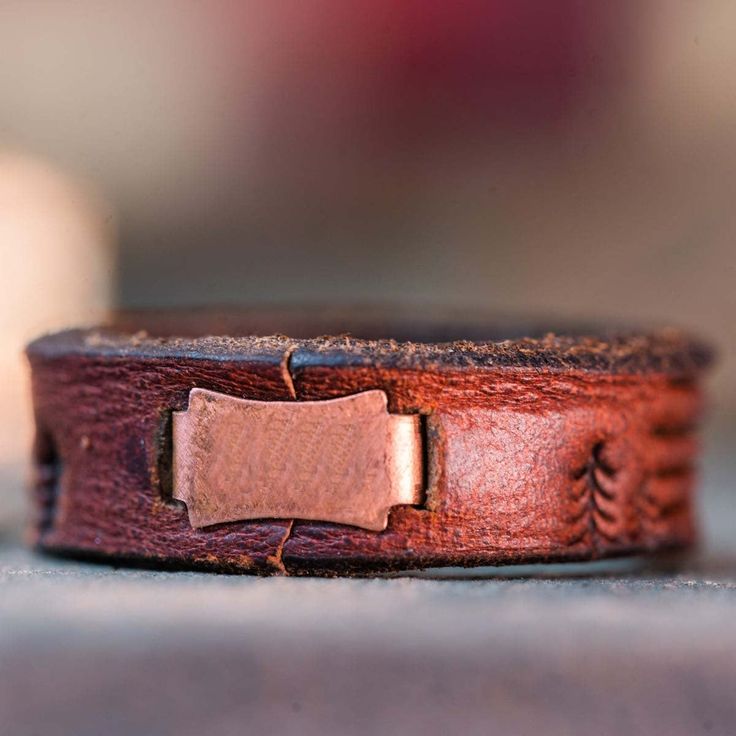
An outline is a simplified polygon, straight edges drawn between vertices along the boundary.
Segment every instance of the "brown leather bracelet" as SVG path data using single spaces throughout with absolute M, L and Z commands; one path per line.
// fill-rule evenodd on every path
M 675 330 L 619 334 L 561 333 L 504 340 L 476 324 L 459 329 L 419 320 L 408 329 L 381 318 L 372 332 L 360 315 L 310 327 L 310 314 L 195 314 L 121 315 L 111 327 L 47 335 L 29 346 L 37 437 L 34 455 L 34 542 L 45 551 L 156 565 L 265 574 L 360 574 L 437 566 L 464 566 L 583 560 L 687 546 L 694 537 L 691 491 L 697 449 L 694 433 L 702 405 L 697 380 L 710 361 L 709 348 Z M 355 337 L 338 334 L 352 325 Z M 336 337 L 309 337 L 330 330 Z

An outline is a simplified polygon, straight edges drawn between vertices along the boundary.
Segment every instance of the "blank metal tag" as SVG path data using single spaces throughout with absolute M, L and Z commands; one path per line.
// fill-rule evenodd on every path
M 386 529 L 391 506 L 422 503 L 422 452 L 419 416 L 388 414 L 386 393 L 376 390 L 324 401 L 260 401 L 241 399 L 196 387 L 190 391 L 188 410 L 173 414 L 173 497 L 187 504 L 190 523 L 196 528 L 229 521 L 256 519 L 302 519 L 342 523 L 377 531 Z

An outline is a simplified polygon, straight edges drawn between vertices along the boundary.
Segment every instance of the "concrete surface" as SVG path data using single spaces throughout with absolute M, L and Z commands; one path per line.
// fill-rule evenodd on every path
M 8 479 L 0 519 L 0 735 L 85 736 L 223 734 L 521 734 L 734 734 L 736 730 L 736 513 L 734 494 L 736 424 L 715 423 L 709 430 L 703 482 L 702 513 L 706 545 L 684 560 L 625 560 L 605 564 L 501 569 L 445 570 L 374 580 L 270 579 L 120 569 L 42 557 L 26 551 L 19 542 L 19 482 Z

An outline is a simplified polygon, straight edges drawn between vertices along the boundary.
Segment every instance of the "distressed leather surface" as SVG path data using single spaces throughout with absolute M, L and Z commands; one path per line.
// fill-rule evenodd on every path
M 697 449 L 695 431 L 702 404 L 697 379 L 710 360 L 707 348 L 673 331 L 602 339 L 549 336 L 503 343 L 422 343 L 360 340 L 347 337 L 296 339 L 286 337 L 172 338 L 120 330 L 73 331 L 43 338 L 29 346 L 36 422 L 33 540 L 40 548 L 57 553 L 101 557 L 136 563 L 264 574 L 357 574 L 444 565 L 478 565 L 589 559 L 687 546 L 694 538 L 692 496 Z M 183 410 L 193 386 L 256 400 L 326 399 L 378 388 L 388 393 L 390 411 L 425 415 L 427 455 L 426 506 L 394 508 L 385 532 L 371 532 L 343 525 L 298 520 L 233 522 L 196 530 L 190 526 L 185 508 L 170 497 L 171 412 Z

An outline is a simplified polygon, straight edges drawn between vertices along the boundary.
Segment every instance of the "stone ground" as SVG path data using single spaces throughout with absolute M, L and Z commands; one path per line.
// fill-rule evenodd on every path
M 435 571 L 392 578 L 349 580 L 258 578 L 133 570 L 42 557 L 23 549 L 20 539 L 20 483 L 12 473 L 3 483 L 0 511 L 0 736 L 67 736 L 271 734 L 546 734 L 736 734 L 736 470 L 736 423 L 716 422 L 708 430 L 701 499 L 705 542 L 700 551 L 682 559 L 628 560 L 588 565 Z

